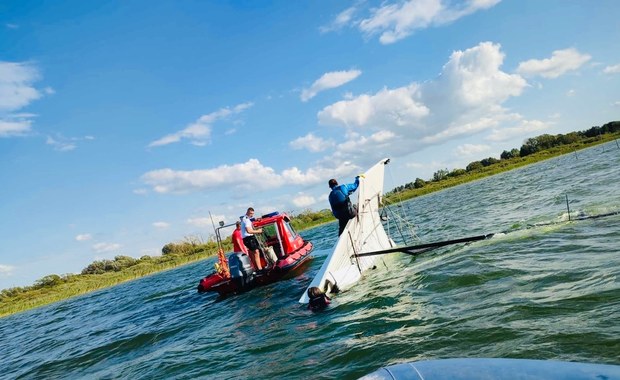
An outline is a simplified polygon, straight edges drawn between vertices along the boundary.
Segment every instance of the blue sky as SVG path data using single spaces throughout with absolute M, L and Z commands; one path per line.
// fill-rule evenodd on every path
M 206 240 L 212 232 L 209 212 L 218 220 L 234 221 L 250 205 L 260 214 L 276 210 L 294 211 L 327 208 L 327 180 L 334 177 L 346 182 L 383 156 L 392 158 L 385 189 L 421 178 L 428 179 L 439 169 L 463 168 L 469 163 L 521 145 L 526 137 L 582 130 L 620 118 L 620 1 L 493 0 L 329 1 L 53 1 L 4 0 L 0 8 L 0 288 L 28 285 L 45 275 L 78 272 L 92 261 L 121 255 L 158 255 L 163 245 L 195 236 Z

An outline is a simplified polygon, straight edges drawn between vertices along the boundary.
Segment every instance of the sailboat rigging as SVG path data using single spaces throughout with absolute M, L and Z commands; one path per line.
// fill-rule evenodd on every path
M 383 226 L 380 211 L 382 204 L 384 172 L 385 165 L 389 163 L 390 159 L 382 159 L 361 176 L 357 194 L 357 200 L 358 214 L 355 218 L 351 219 L 317 274 L 300 299 L 300 303 L 309 303 L 308 289 L 315 287 L 326 290 L 330 287 L 336 287 L 340 290 L 347 289 L 358 281 L 366 270 L 373 268 L 378 258 L 374 256 L 364 257 L 358 255 L 363 253 L 383 250 L 395 247 L 395 243 L 387 234 Z

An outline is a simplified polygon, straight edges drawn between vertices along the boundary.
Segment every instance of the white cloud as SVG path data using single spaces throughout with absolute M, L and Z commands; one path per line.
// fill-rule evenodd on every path
M 93 245 L 92 248 L 95 252 L 99 253 L 103 253 L 108 252 L 119 250 L 122 246 L 121 245 L 116 243 L 111 243 L 101 242 Z
M 37 89 L 33 87 L 33 83 L 40 79 L 39 71 L 33 64 L 26 62 L 8 62 L 0 61 L 0 111 L 14 111 L 24 107 L 41 97 L 41 93 Z
M 410 162 L 405 165 L 408 168 L 418 169 L 426 167 L 425 166 L 425 164 L 416 162 Z
M 194 218 L 190 218 L 186 220 L 186 223 L 193 226 L 198 227 L 208 227 L 212 225 L 210 218 L 206 217 L 198 217 Z
M 5 24 L 6 28 L 11 29 L 18 29 L 20 25 L 11 23 L 7 23 Z
M 426 85 L 424 97 L 426 101 L 433 101 L 436 96 L 449 96 L 451 91 L 456 91 L 447 102 L 457 101 L 462 108 L 489 108 L 486 104 L 497 104 L 503 102 L 512 96 L 518 96 L 527 85 L 526 81 L 518 75 L 507 74 L 500 69 L 505 57 L 500 45 L 489 42 L 483 42 L 476 46 L 462 51 L 453 52 L 447 64 L 443 67 L 441 75 L 437 80 Z
M 396 157 L 406 155 L 432 144 L 438 144 L 464 136 L 479 134 L 490 141 L 499 141 L 531 131 L 545 129 L 550 124 L 536 120 L 525 120 L 521 115 L 511 112 L 502 105 L 508 100 L 521 95 L 528 84 L 522 76 L 501 71 L 505 56 L 499 44 L 484 42 L 468 49 L 453 52 L 436 78 L 422 83 L 413 82 L 396 88 L 383 88 L 374 93 L 352 95 L 325 107 L 316 114 L 319 123 L 343 132 L 342 140 L 333 142 L 332 152 L 307 169 L 292 167 L 277 171 L 254 158 L 242 163 L 201 170 L 180 171 L 167 168 L 145 173 L 141 178 L 153 191 L 163 193 L 179 193 L 193 191 L 223 191 L 238 193 L 252 189 L 257 191 L 291 185 L 309 186 L 324 183 L 326 179 L 346 177 L 385 156 Z M 300 148 L 305 144 L 315 150 L 321 149 L 326 140 L 310 133 L 291 142 L 291 148 Z
M 0 277 L 7 277 L 12 275 L 15 268 L 13 266 L 0 264 Z
M 300 193 L 292 199 L 292 202 L 296 207 L 301 208 L 309 207 L 317 202 L 317 200 L 312 196 L 301 193 Z
M 320 92 L 325 90 L 339 87 L 357 78 L 362 72 L 359 70 L 350 70 L 348 71 L 339 71 L 324 73 L 319 79 L 315 81 L 309 89 L 304 89 L 301 94 L 300 98 L 304 102 L 308 101 Z
M 344 126 L 347 131 L 346 140 L 336 145 L 334 156 L 339 159 L 347 159 L 362 163 L 369 163 L 381 158 L 389 151 L 392 157 L 407 154 L 426 145 L 436 144 L 464 135 L 470 135 L 488 130 L 511 126 L 521 121 L 521 116 L 510 113 L 501 105 L 512 97 L 520 96 L 528 83 L 520 75 L 504 73 L 501 69 L 504 58 L 500 45 L 489 42 L 484 42 L 469 49 L 453 52 L 437 79 L 418 84 L 414 82 L 402 87 L 391 89 L 385 88 L 374 94 L 364 94 L 337 102 L 324 108 L 317 115 L 319 122 L 324 125 Z
M 311 133 L 310 133 L 305 136 L 300 137 L 290 142 L 289 145 L 292 149 L 299 150 L 305 149 L 311 152 L 320 152 L 333 147 L 335 144 L 333 140 L 326 140 L 322 138 L 318 137 Z
M 243 189 L 265 189 L 278 187 L 281 183 L 281 179 L 272 168 L 263 166 L 257 159 L 251 159 L 244 163 L 231 165 L 223 165 L 213 169 L 208 169 L 185 171 L 177 171 L 170 169 L 161 169 L 148 172 L 141 177 L 144 182 L 152 186 L 154 191 L 160 193 L 180 193 L 199 190 L 232 188 Z
M 568 49 L 553 51 L 551 58 L 539 60 L 533 59 L 526 61 L 520 63 L 518 67 L 517 72 L 523 75 L 530 76 L 541 76 L 545 78 L 556 78 L 568 72 L 577 70 L 592 58 L 587 54 L 583 54 L 573 48 Z
M 47 136 L 46 140 L 46 144 L 52 146 L 56 151 L 65 152 L 74 150 L 77 146 L 77 142 L 90 140 L 94 140 L 94 137 L 90 136 L 80 137 L 74 137 L 68 138 L 61 135 L 57 135 L 56 137 Z
M 471 156 L 486 152 L 490 150 L 490 146 L 482 144 L 465 144 L 458 146 L 456 149 L 456 153 L 460 156 Z
M 150 143 L 148 147 L 154 147 L 166 145 L 178 142 L 182 139 L 186 139 L 190 140 L 192 144 L 199 146 L 205 146 L 211 134 L 211 126 L 198 123 L 193 123 L 184 129 L 173 134 L 167 135 L 157 140 Z
M 418 87 L 416 84 L 391 90 L 386 88 L 373 95 L 362 95 L 350 100 L 343 100 L 326 107 L 318 113 L 319 123 L 326 125 L 339 125 L 357 127 L 373 127 L 378 128 L 383 125 L 406 126 L 428 115 L 429 111 L 427 107 L 420 103 L 418 99 Z
M 0 138 L 28 135 L 31 132 L 32 120 L 37 115 L 26 113 L 10 114 L 27 106 L 32 102 L 40 98 L 43 94 L 33 86 L 41 78 L 38 70 L 35 65 L 29 62 L 10 62 L 0 61 Z M 45 89 L 43 92 L 48 93 Z
M 603 73 L 608 74 L 620 74 L 620 64 L 617 65 L 609 66 L 608 66 L 604 68 Z
M 0 111 L 14 111 L 23 108 L 35 100 L 40 98 L 41 94 L 37 89 L 33 87 L 33 83 L 40 79 L 40 75 L 37 69 L 33 64 L 26 62 L 10 62 L 0 61 Z
M 286 185 L 310 185 L 322 182 L 327 178 L 348 174 L 360 168 L 347 161 L 340 161 L 338 166 L 317 166 L 310 168 L 304 172 L 295 167 L 283 170 L 279 175 L 273 168 L 264 166 L 256 159 L 251 159 L 244 163 L 231 165 L 223 165 L 216 168 L 187 171 L 177 171 L 170 169 L 161 169 L 148 172 L 141 176 L 141 180 L 152 187 L 153 191 L 160 193 L 186 193 L 194 191 L 217 190 L 229 191 L 233 190 L 246 191 L 250 190 L 254 191 L 277 188 Z
M 251 103 L 243 103 L 231 108 L 226 107 L 211 113 L 202 116 L 197 120 L 178 132 L 172 133 L 152 142 L 147 146 L 152 147 L 157 147 L 179 142 L 184 139 L 189 141 L 192 145 L 202 146 L 206 145 L 210 140 L 212 128 L 212 124 L 218 121 L 240 113 L 254 105 Z
M 161 221 L 160 221 L 152 223 L 152 225 L 156 228 L 161 229 L 165 229 L 169 227 L 170 225 L 169 223 Z
M 12 120 L 11 118 L 7 118 L 3 120 L 0 118 L 0 138 L 5 137 L 22 136 L 26 134 L 31 131 L 31 127 L 32 121 L 25 119 Z
M 494 129 L 490 135 L 485 138 L 486 140 L 491 141 L 505 141 L 515 137 L 531 135 L 533 132 L 537 132 L 545 130 L 550 128 L 553 123 L 545 122 L 537 120 L 522 120 L 516 125 L 511 127 L 499 129 Z
M 391 44 L 412 34 L 417 30 L 423 29 L 433 26 L 439 26 L 451 23 L 463 17 L 481 10 L 491 8 L 501 0 L 472 0 L 461 2 L 448 2 L 440 0 L 410 0 L 397 3 L 383 3 L 381 7 L 371 10 L 371 16 L 359 22 L 357 26 L 362 32 L 369 36 L 380 34 L 379 41 L 383 44 Z
M 84 234 L 80 234 L 75 237 L 75 240 L 78 241 L 87 241 L 92 239 L 92 235 L 88 233 Z
M 76 146 L 73 142 L 56 140 L 50 136 L 48 136 L 46 140 L 46 144 L 49 145 L 53 146 L 55 150 L 60 151 L 69 151 L 73 150 L 77 147 Z
M 617 101 L 612 104 L 615 106 L 620 106 L 620 101 Z
M 571 89 L 567 91 L 566 95 L 567 97 L 571 97 L 576 95 L 576 91 L 573 89 Z
M 283 171 L 281 176 L 286 184 L 287 183 L 298 185 L 311 185 L 323 182 L 327 183 L 326 178 L 335 178 L 352 173 L 353 172 L 360 169 L 359 166 L 354 165 L 349 161 L 339 161 L 339 165 L 336 167 L 329 167 L 317 166 L 310 168 L 305 172 L 295 167 Z
M 387 151 L 392 153 L 392 147 L 397 143 L 395 134 L 388 130 L 383 130 L 373 133 L 369 137 L 354 133 L 350 133 L 347 140 L 336 147 L 334 156 L 338 160 L 345 160 L 349 159 L 357 162 L 368 163 L 376 161 L 379 156 L 385 156 Z
M 328 25 L 320 27 L 319 29 L 321 33 L 325 33 L 342 29 L 344 27 L 348 24 L 353 20 L 353 16 L 358 9 L 355 7 L 351 7 L 346 9 L 337 15 L 335 19 Z
M 236 217 L 227 218 L 224 214 L 214 214 L 207 217 L 191 217 L 186 220 L 186 224 L 196 227 L 201 228 L 207 228 L 205 227 L 211 228 L 214 224 L 218 226 L 220 221 L 226 221 L 230 219 L 236 220 Z

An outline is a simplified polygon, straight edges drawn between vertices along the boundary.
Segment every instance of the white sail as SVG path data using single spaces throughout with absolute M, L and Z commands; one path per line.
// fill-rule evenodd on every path
M 336 243 L 332 252 L 326 259 L 321 268 L 300 299 L 299 303 L 309 303 L 307 292 L 310 287 L 317 287 L 324 289 L 327 280 L 336 285 L 340 291 L 349 288 L 361 278 L 363 272 L 370 268 L 374 267 L 378 256 L 370 256 L 356 259 L 355 254 L 386 249 L 393 247 L 394 243 L 387 235 L 380 218 L 379 209 L 383 190 L 384 174 L 384 167 L 390 160 L 383 159 L 368 170 L 360 180 L 359 188 L 351 197 L 351 201 L 355 204 L 354 198 L 357 194 L 358 216 L 350 220 Z

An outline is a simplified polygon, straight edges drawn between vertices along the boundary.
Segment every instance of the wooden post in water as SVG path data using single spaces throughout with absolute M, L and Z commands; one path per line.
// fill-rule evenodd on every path
M 566 204 L 568 212 L 568 218 L 570 222 L 571 220 L 571 219 L 569 203 L 568 195 L 566 193 Z

